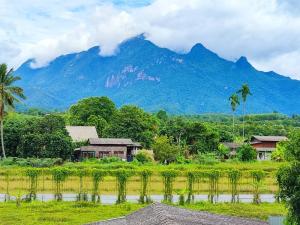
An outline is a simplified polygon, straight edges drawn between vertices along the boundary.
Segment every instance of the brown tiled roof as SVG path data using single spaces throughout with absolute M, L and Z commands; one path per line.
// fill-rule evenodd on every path
M 242 144 L 230 142 L 222 142 L 224 143 L 220 143 L 227 147 L 231 149 L 235 149 L 241 147 L 242 145 Z
M 131 139 L 119 138 L 90 138 L 89 141 L 90 144 L 93 145 L 132 145 L 134 144 Z
M 190 210 L 167 205 L 159 203 L 153 203 L 153 204 L 137 211 L 127 216 L 111 220 L 103 221 L 89 224 L 92 225 L 242 225 L 267 225 L 268 223 L 263 221 L 252 219 L 213 214 L 211 213 L 199 211 L 194 211 Z
M 267 141 L 272 142 L 277 142 L 287 140 L 287 137 L 283 136 L 259 136 L 253 135 L 255 136 L 252 136 L 251 140 L 264 141 L 269 142 Z

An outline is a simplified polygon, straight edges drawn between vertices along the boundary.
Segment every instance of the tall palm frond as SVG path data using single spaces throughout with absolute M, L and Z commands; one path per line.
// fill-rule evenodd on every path
M 229 99 L 230 103 L 233 114 L 233 136 L 235 135 L 235 131 L 234 126 L 235 128 L 235 122 L 234 118 L 235 116 L 235 112 L 237 108 L 238 105 L 240 105 L 239 96 L 235 93 L 233 94 L 229 97 Z
M 10 108 L 14 109 L 15 107 L 15 102 L 20 102 L 21 100 L 26 98 L 24 94 L 23 89 L 17 86 L 13 86 L 13 84 L 17 81 L 21 79 L 20 77 L 16 76 L 14 76 L 13 72 L 13 68 L 8 71 L 7 70 L 7 65 L 5 64 L 1 64 L 0 67 L 0 119 L 1 125 L 1 141 L 2 153 L 4 158 L 6 157 L 4 145 L 3 130 L 3 126 L 4 114 L 7 109 Z
M 241 94 L 243 102 L 243 137 L 245 140 L 245 114 L 246 114 L 245 112 L 246 102 L 248 95 L 252 95 L 252 94 L 248 85 L 249 84 L 243 84 L 240 90 L 237 91 L 238 94 Z

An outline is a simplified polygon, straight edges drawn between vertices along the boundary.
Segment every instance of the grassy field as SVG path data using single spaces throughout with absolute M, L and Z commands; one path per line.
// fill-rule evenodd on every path
M 283 163 L 269 162 L 255 162 L 253 163 L 220 163 L 213 165 L 168 165 L 170 166 L 157 165 L 141 166 L 144 168 L 148 168 L 154 171 L 154 173 L 150 181 L 149 190 L 150 194 L 159 194 L 163 193 L 163 183 L 159 171 L 166 169 L 175 169 L 182 172 L 192 169 L 207 170 L 216 169 L 224 172 L 226 170 L 235 168 L 240 170 L 244 173 L 239 186 L 240 193 L 251 193 L 253 188 L 251 176 L 246 172 L 252 170 L 261 170 L 265 171 L 267 175 L 264 181 L 263 185 L 260 189 L 260 193 L 276 193 L 278 189 L 275 176 L 276 172 L 280 166 L 284 165 Z M 23 169 L 14 167 L 4 168 L 0 168 L 0 193 L 4 193 L 8 190 L 11 195 L 26 194 L 29 187 L 29 179 L 20 172 L 17 171 Z M 53 193 L 54 187 L 52 177 L 51 175 L 45 175 L 43 176 L 39 176 L 37 184 L 37 193 Z M 105 194 L 116 194 L 116 182 L 115 177 L 110 176 L 106 176 L 100 186 L 100 193 Z M 79 176 L 69 176 L 64 183 L 63 188 L 63 192 L 68 193 L 77 193 L 79 189 Z M 134 176 L 129 179 L 127 186 L 127 194 L 132 195 L 139 194 L 141 185 L 139 176 Z M 98 168 L 109 169 L 112 165 L 102 165 L 90 163 L 73 163 L 65 166 L 71 168 L 91 168 L 96 167 Z M 186 188 L 187 180 L 185 176 L 181 175 L 175 179 L 174 186 L 175 192 Z M 206 179 L 202 179 L 198 184 L 197 182 L 195 189 L 196 193 L 207 193 L 209 189 L 209 181 Z M 225 174 L 219 181 L 219 188 L 220 194 L 230 192 L 229 181 Z M 91 177 L 87 176 L 83 178 L 83 188 L 86 193 L 91 193 L 93 184 Z M 11 173 L 8 180 L 5 176 L 3 172 L 1 176 L 1 170 L 7 170 Z M 140 169 L 140 166 L 133 166 L 133 170 Z M 131 166 L 131 164 L 121 164 L 127 166 Z
M 107 205 L 102 205 L 90 203 L 70 202 L 39 202 L 23 203 L 18 207 L 14 202 L 10 202 L 6 203 L 0 203 L 0 225 L 69 225 L 84 224 L 90 222 L 108 219 L 122 216 L 130 213 L 144 206 L 143 205 L 135 204 Z M 250 204 L 221 204 L 197 203 L 184 207 L 195 210 L 207 211 L 220 214 L 240 216 L 265 220 L 267 219 L 269 215 L 286 215 L 286 210 L 283 204 L 268 204 L 266 203 L 258 205 Z

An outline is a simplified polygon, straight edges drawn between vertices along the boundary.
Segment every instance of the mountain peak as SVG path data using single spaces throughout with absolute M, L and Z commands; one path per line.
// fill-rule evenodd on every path
M 210 57 L 208 58 L 214 57 L 218 57 L 217 54 L 216 54 L 208 49 L 202 44 L 200 43 L 198 43 L 193 46 L 188 54 L 190 56 L 191 56 L 196 59 L 203 58 L 201 59 L 205 58 Z
M 98 46 L 93 46 L 95 47 L 92 47 L 86 51 L 89 53 L 92 53 L 99 54 L 100 50 L 100 47 Z
M 200 43 L 198 43 L 194 45 L 190 51 L 190 53 L 198 53 L 211 52 L 211 51 L 204 47 L 204 45 Z
M 241 56 L 236 62 L 235 64 L 239 67 L 245 69 L 253 69 L 253 66 L 249 63 L 248 59 L 244 56 Z
M 134 37 L 128 38 L 130 39 L 125 39 L 125 40 L 121 42 L 120 46 L 128 45 L 137 44 L 141 43 L 146 41 L 146 37 L 144 33 L 141 34 Z

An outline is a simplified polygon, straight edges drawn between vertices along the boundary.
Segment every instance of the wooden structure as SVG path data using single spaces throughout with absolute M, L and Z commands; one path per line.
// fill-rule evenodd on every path
M 276 149 L 276 146 L 278 142 L 287 140 L 287 137 L 283 136 L 252 136 L 250 142 L 251 146 L 255 148 L 257 152 L 257 160 L 270 160 L 272 152 Z
M 239 143 L 229 142 L 223 142 L 220 144 L 222 144 L 226 147 L 230 149 L 229 155 L 228 155 L 226 159 L 235 157 L 237 153 L 237 149 L 243 145 Z
M 89 145 L 80 147 L 79 149 L 76 149 L 76 158 L 80 160 L 86 158 L 101 158 L 114 156 L 119 157 L 124 160 L 131 161 L 133 160 L 133 157 L 141 147 L 142 146 L 138 143 L 133 142 L 131 139 L 119 138 L 90 138 L 89 137 L 88 142 Z

